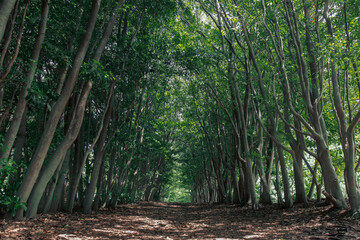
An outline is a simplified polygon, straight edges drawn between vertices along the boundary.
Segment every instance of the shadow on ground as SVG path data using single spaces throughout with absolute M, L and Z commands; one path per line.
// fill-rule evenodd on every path
M 306 208 L 299 206 L 289 209 L 282 209 L 280 205 L 274 205 L 266 206 L 257 211 L 235 205 L 218 205 L 196 204 L 141 202 L 135 204 L 123 205 L 114 210 L 105 210 L 92 214 L 86 214 L 76 213 L 71 215 L 63 213 L 40 215 L 36 218 L 21 222 L 5 220 L 0 221 L 0 239 L 360 239 L 360 230 L 359 221 L 350 217 L 344 212 L 333 211 L 329 206 L 317 206 L 313 204 Z

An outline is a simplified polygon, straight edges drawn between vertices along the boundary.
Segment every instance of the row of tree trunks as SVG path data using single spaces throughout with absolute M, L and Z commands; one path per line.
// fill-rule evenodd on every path
M 52 109 L 38 145 L 34 153 L 24 178 L 23 182 L 17 192 L 17 196 L 20 198 L 20 202 L 26 202 L 32 190 L 40 171 L 52 140 L 58 123 L 60 118 L 73 90 L 82 64 L 89 45 L 96 21 L 100 5 L 101 0 L 93 0 L 92 4 L 92 8 L 87 26 L 86 31 L 79 45 L 77 53 L 74 59 L 72 67 L 68 74 L 66 81 L 61 94 Z M 16 218 L 20 220 L 23 216 L 23 211 L 21 208 L 17 210 Z M 44 1 L 47 5 L 48 1 Z
M 360 112 L 359 110 L 352 119 L 352 113 L 354 112 L 350 111 L 348 119 L 343 106 L 342 102 L 342 98 L 346 98 L 346 96 L 341 96 L 341 91 L 339 87 L 339 83 L 337 70 L 336 63 L 337 63 L 336 59 L 331 59 L 330 63 L 331 73 L 332 92 L 334 108 L 336 112 L 337 119 L 339 127 L 339 132 L 344 158 L 345 164 L 344 179 L 345 177 L 346 190 L 348 195 L 351 208 L 353 212 L 360 212 L 360 189 L 357 183 L 355 167 L 355 156 L 356 158 L 355 149 L 355 127 L 360 120 Z M 331 20 L 329 17 L 329 1 L 327 0 L 324 7 L 324 17 L 327 25 L 328 33 L 331 37 L 331 40 L 334 41 L 333 29 Z M 345 15 L 346 13 L 346 4 L 344 7 Z M 350 110 L 351 106 L 348 106 Z
M 64 138 L 48 162 L 43 168 L 42 174 L 39 176 L 28 201 L 28 208 L 26 212 L 26 217 L 36 217 L 37 211 L 41 196 L 42 196 L 48 183 L 53 176 L 57 168 L 61 169 L 63 163 L 66 155 L 69 149 L 77 137 L 81 127 L 86 103 L 89 94 L 92 86 L 92 82 L 87 82 L 84 87 L 81 95 L 75 107 L 73 116 L 66 134 Z

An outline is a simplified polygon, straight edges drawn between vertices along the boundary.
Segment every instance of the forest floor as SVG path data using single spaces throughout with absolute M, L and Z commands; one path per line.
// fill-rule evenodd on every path
M 147 202 L 140 202 L 136 204 L 121 205 L 114 210 L 103 210 L 92 214 L 72 213 L 74 214 L 61 213 L 40 215 L 36 218 L 19 221 L 0 219 L 0 239 L 360 239 L 360 220 L 352 218 L 344 211 L 335 211 L 329 206 L 312 204 L 305 208 L 298 205 L 290 209 L 284 209 L 279 205 L 275 204 L 263 207 L 259 210 L 255 211 L 246 206 L 242 208 L 237 205 L 165 203 Z

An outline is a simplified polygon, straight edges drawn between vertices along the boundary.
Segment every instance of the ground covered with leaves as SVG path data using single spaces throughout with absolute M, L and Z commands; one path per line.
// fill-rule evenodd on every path
M 36 218 L 17 221 L 0 219 L 0 239 L 360 239 L 360 220 L 350 216 L 344 211 L 337 211 L 326 205 L 312 204 L 308 207 L 296 206 L 290 209 L 284 209 L 279 205 L 265 206 L 256 211 L 236 205 L 165 203 L 141 202 L 136 204 L 122 205 L 114 210 L 104 210 L 91 214 L 74 213 L 74 214 L 61 213 L 40 215 Z

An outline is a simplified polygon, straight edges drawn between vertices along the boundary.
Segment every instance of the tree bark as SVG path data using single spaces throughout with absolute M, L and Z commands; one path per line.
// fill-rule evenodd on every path
M 58 206 L 60 198 L 61 197 L 57 194 L 62 192 L 59 190 L 62 189 L 63 183 L 64 185 L 65 175 L 68 169 L 68 165 L 71 157 L 70 155 L 72 150 L 68 150 L 65 157 L 64 158 L 59 165 L 55 172 L 54 177 L 55 179 L 50 188 L 50 190 L 42 213 L 46 213 L 52 210 L 53 209 L 51 209 L 53 205 Z M 56 189 L 57 190 L 59 191 L 57 193 Z
M 18 165 L 23 159 L 23 149 L 25 144 L 26 136 L 26 118 L 28 109 L 26 106 L 24 113 L 22 117 L 22 120 L 19 129 L 16 139 L 14 148 L 14 152 L 13 156 L 14 162 L 16 162 Z M 10 177 L 9 183 L 10 182 L 15 183 L 20 180 L 21 168 L 19 168 L 16 174 L 12 174 Z M 11 184 L 12 183 L 8 184 L 11 185 Z
M 4 61 L 5 57 L 7 54 L 8 50 L 11 40 L 14 28 L 16 16 L 17 16 L 17 13 L 19 2 L 18 0 L 16 4 L 15 4 L 13 13 L 10 21 L 11 21 L 7 36 L 6 37 L 4 40 L 4 44 L 0 45 L 2 47 L 0 59 L 0 68 L 3 68 L 4 66 Z M 28 1 L 24 10 L 24 12 L 20 29 L 19 30 L 19 36 L 21 36 L 25 18 L 24 16 L 25 16 L 29 1 Z M 1 44 L 1 40 L 0 42 Z
M 110 18 L 101 40 L 94 54 L 94 60 L 99 61 L 101 57 L 107 43 L 113 30 L 116 20 L 118 16 L 119 11 L 118 11 L 122 6 L 125 1 L 126 0 L 119 0 L 119 1 L 112 14 Z
M 17 1 L 18 0 L 2 0 L 0 3 L 0 44 L 1 44 L 4 34 L 5 30 L 7 25 L 8 19 Z
M 65 207 L 62 208 L 64 209 L 61 209 L 61 206 L 64 206 L 64 196 L 65 182 L 66 175 L 69 167 L 67 166 L 66 161 L 69 159 L 65 159 L 65 161 L 62 168 L 60 172 L 60 175 L 57 182 L 56 188 L 55 188 L 53 197 L 50 208 L 49 209 L 45 208 L 44 211 L 47 210 L 50 212 L 56 212 L 57 210 L 61 210 L 65 210 Z

